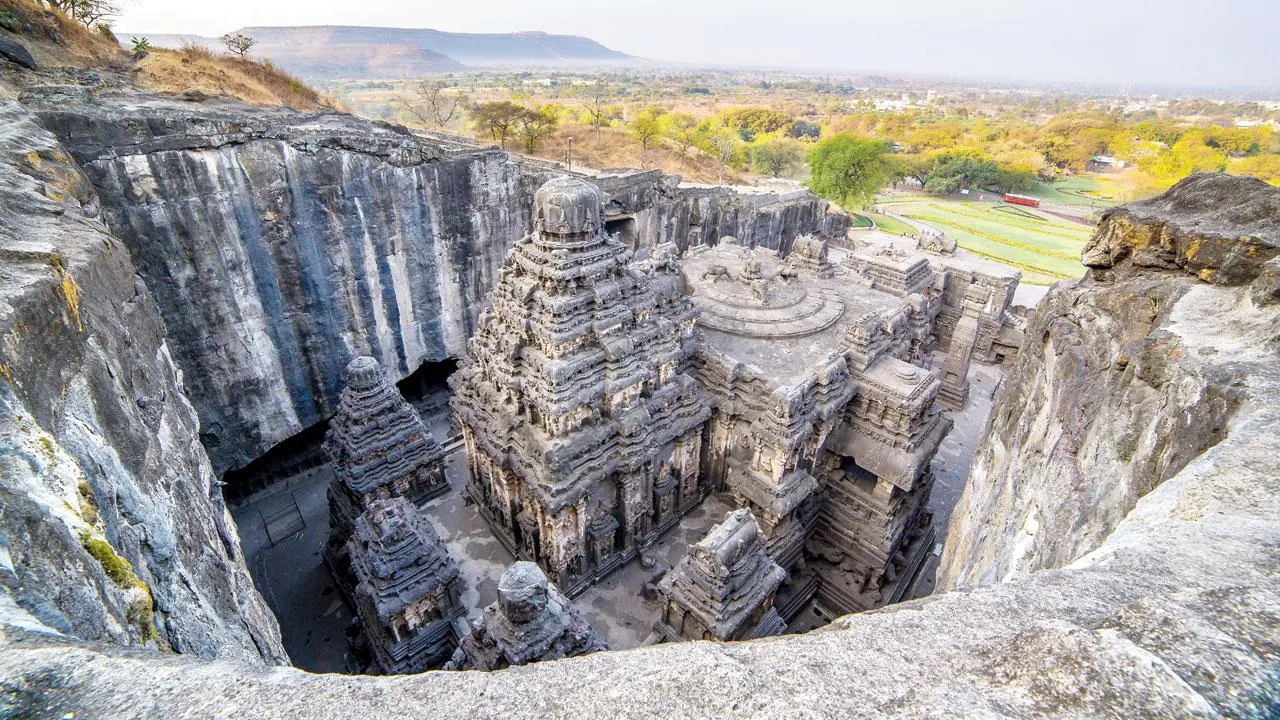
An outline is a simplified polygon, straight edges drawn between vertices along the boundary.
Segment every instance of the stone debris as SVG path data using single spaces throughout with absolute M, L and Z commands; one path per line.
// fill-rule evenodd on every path
M 769 556 L 760 528 L 750 510 L 742 509 L 729 513 L 725 521 L 713 528 L 658 584 L 658 591 L 665 603 L 661 617 L 654 624 L 655 631 L 662 640 L 739 640 L 782 634 L 787 626 L 773 606 L 774 595 L 787 573 Z
M 357 583 L 354 593 L 356 609 L 368 647 L 378 670 L 385 674 L 416 673 L 442 664 L 458 646 L 453 622 L 466 614 L 460 601 L 461 583 L 458 566 L 450 556 L 429 520 L 410 502 L 402 497 L 375 499 L 355 522 L 354 536 L 349 544 L 349 555 Z
M 356 519 L 378 497 L 403 497 L 419 505 L 448 491 L 449 487 L 443 473 L 443 451 L 417 413 L 388 381 L 379 363 L 372 357 L 362 356 L 350 361 L 346 371 L 347 384 L 325 437 L 323 448 L 333 467 L 335 476 L 328 492 L 330 511 L 330 538 L 326 551 L 326 559 L 343 589 L 349 593 L 353 581 L 346 552 Z
M 583 655 L 607 649 L 607 645 L 576 608 L 533 562 L 521 561 L 513 564 L 501 577 L 498 587 L 498 600 L 485 609 L 481 618 L 473 622 L 470 634 L 464 638 L 444 670 L 499 670 L 510 666 Z

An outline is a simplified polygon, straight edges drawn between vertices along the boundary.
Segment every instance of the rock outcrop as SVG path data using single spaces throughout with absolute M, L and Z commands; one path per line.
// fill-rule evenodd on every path
M 135 272 L 127 248 L 97 220 L 99 205 L 90 182 L 52 136 L 10 97 L 0 98 L 0 614 L 9 622 L 40 625 L 68 636 L 123 645 L 156 645 L 183 653 L 255 663 L 287 663 L 275 619 L 255 589 L 244 564 L 237 533 L 198 438 L 197 418 L 184 393 L 183 373 L 173 363 L 165 322 Z
M 105 221 L 125 242 L 162 311 L 202 421 L 202 437 L 216 469 L 242 466 L 276 443 L 321 420 L 336 409 L 346 364 L 359 354 L 376 357 L 394 381 L 424 363 L 459 354 L 512 238 L 525 229 L 531 178 L 503 151 L 479 150 L 452 156 L 398 128 L 362 122 L 341 114 L 309 115 L 235 105 L 123 103 L 47 109 L 41 115 L 83 165 L 102 198 Z
M 1026 346 L 1006 378 L 951 527 L 944 573 L 949 584 L 985 584 L 1043 568 L 1062 567 L 1099 546 L 1143 497 L 1231 434 L 1242 408 L 1251 403 L 1250 379 L 1275 364 L 1277 328 L 1253 307 L 1247 285 L 1259 278 L 1266 262 L 1280 252 L 1280 190 L 1248 178 L 1202 175 L 1190 177 L 1162 196 L 1109 211 L 1083 255 L 1092 274 L 1076 284 L 1058 284 L 1042 301 L 1026 333 Z

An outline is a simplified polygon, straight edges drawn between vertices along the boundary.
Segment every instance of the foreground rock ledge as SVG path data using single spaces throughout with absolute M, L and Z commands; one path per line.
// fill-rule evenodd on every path
M 1280 595 L 1275 578 L 1280 551 L 1280 306 L 1255 304 L 1246 276 L 1216 284 L 1195 269 L 1111 265 L 1106 276 L 1058 286 L 1040 307 L 1040 322 L 1106 327 L 1126 318 L 1105 298 L 1156 283 L 1165 302 L 1144 331 L 1177 352 L 1154 352 L 1145 377 L 1184 384 L 1193 396 L 1202 387 L 1180 375 L 1226 377 L 1236 394 L 1222 415 L 1224 432 L 1191 458 L 1163 454 L 1149 460 L 1162 474 L 1124 500 L 1131 508 L 1116 522 L 1094 527 L 1106 540 L 1071 540 L 1087 555 L 1057 560 L 1052 547 L 1019 571 L 1020 535 L 1004 536 L 1004 521 L 1017 517 L 1034 541 L 1037 527 L 1009 507 L 1034 507 L 1038 494 L 1053 491 L 1026 478 L 1005 488 L 976 476 L 975 487 L 987 483 L 993 519 L 968 523 L 976 544 L 951 565 L 980 576 L 992 565 L 1009 565 L 1008 582 L 946 594 L 840 620 L 824 631 L 743 643 L 682 643 L 545 663 L 494 673 L 433 673 L 393 678 L 311 675 L 294 669 L 253 667 L 73 641 L 10 627 L 0 640 L 0 670 L 7 702 L 22 716 L 209 718 L 600 717 L 975 717 L 1242 717 L 1267 715 L 1280 695 Z M 1066 379 L 1061 373 L 1095 372 L 1086 353 L 1062 363 L 1044 346 L 1021 358 L 1016 372 L 1050 387 Z M 1069 457 L 1086 495 L 1129 480 L 1114 463 L 1078 449 Z M 1049 403 L 1005 438 L 1014 454 L 1054 423 L 1070 426 L 1072 419 L 1051 417 L 1079 406 Z M 998 397 L 992 418 L 1019 413 L 1024 396 L 1011 384 Z M 1046 531 L 1075 533 L 1071 522 Z M 1178 427 L 1156 423 L 1158 433 Z

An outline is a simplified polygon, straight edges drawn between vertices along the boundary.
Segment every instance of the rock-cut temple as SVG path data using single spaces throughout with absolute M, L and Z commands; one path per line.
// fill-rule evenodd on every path
M 932 543 L 931 517 L 924 507 L 932 486 L 931 460 L 952 424 L 938 402 L 964 403 L 963 381 L 970 359 L 1014 351 L 1005 315 L 1017 278 L 991 276 L 931 247 L 861 246 L 832 261 L 826 241 L 800 236 L 786 257 L 725 238 L 718 245 L 692 247 L 683 256 L 670 244 L 633 254 L 604 228 L 602 193 L 583 179 L 567 177 L 549 181 L 536 193 L 532 229 L 512 250 L 460 368 L 451 381 L 472 477 L 466 490 L 499 538 L 519 559 L 537 563 L 571 597 L 638 554 L 713 491 L 746 511 L 724 535 L 736 544 L 756 539 L 787 576 L 776 594 L 776 607 L 785 619 L 813 600 L 834 616 L 896 600 Z M 948 351 L 945 382 L 928 366 L 934 349 Z M 672 605 L 699 603 L 691 580 Z

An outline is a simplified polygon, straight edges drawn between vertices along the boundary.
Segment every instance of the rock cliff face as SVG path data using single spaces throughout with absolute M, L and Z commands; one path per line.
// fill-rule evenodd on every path
M 346 364 L 357 355 L 374 355 L 395 379 L 409 374 L 423 362 L 459 354 L 510 240 L 523 232 L 534 181 L 502 152 L 482 151 L 452 156 L 391 127 L 364 124 L 342 115 L 306 115 L 241 107 L 122 105 L 44 111 L 42 120 L 67 143 L 101 195 L 106 222 L 125 242 L 163 313 L 200 416 L 202 437 L 217 470 L 244 465 L 275 443 L 326 417 L 335 409 Z
M 336 407 L 345 363 L 363 353 L 377 358 L 396 381 L 426 362 L 459 356 L 511 244 L 526 232 L 534 190 L 556 170 L 545 163 L 523 161 L 496 149 L 455 147 L 413 136 L 404 129 L 336 114 L 303 114 L 231 104 L 165 102 L 124 98 L 91 104 L 41 96 L 39 89 L 29 93 L 43 120 L 84 167 L 101 198 L 105 221 L 126 244 L 164 315 L 175 356 L 201 420 L 202 437 L 217 472 L 242 466 L 276 443 L 327 417 Z M 680 188 L 657 172 L 614 176 L 608 181 L 634 217 L 632 244 L 641 248 L 669 240 L 714 242 L 722 235 L 743 235 L 764 242 L 839 227 L 841 215 L 828 215 L 826 202 L 811 196 L 744 198 L 730 191 Z
M 42 627 L 73 637 L 122 645 L 147 645 L 252 664 L 287 662 L 274 618 L 255 589 L 243 562 L 238 537 L 199 441 L 196 414 L 184 395 L 182 374 L 173 362 L 164 322 L 131 263 L 129 252 L 98 220 L 98 203 L 91 184 L 72 159 L 28 112 L 0 90 L 0 615 L 8 622 Z
M 1110 211 L 1084 253 L 1084 262 L 1095 269 L 1082 282 L 1057 284 L 1040 304 L 1026 334 L 1026 346 L 1004 382 L 950 529 L 943 569 L 948 586 L 992 583 L 1034 570 L 1061 567 L 1099 546 L 1142 497 L 1227 437 L 1252 396 L 1249 377 L 1267 373 L 1276 361 L 1278 327 L 1250 324 L 1252 299 L 1274 296 L 1263 270 L 1280 252 L 1280 191 L 1254 179 L 1204 175 L 1190 178 L 1162 196 Z

